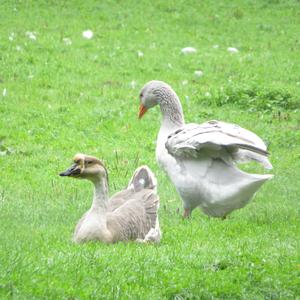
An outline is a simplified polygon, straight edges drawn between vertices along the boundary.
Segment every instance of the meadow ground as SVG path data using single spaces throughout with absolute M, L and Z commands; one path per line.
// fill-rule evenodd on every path
M 0 12 L 0 164 L 0 299 L 212 299 L 299 299 L 300 275 L 299 247 L 300 147 L 300 1 L 262 0 L 258 1 L 121 1 L 2 1 Z M 182 210 L 180 200 L 173 187 L 155 162 L 154 151 L 160 116 L 158 109 L 148 112 L 142 121 L 137 120 L 139 89 L 150 79 L 159 79 L 170 83 L 181 98 L 187 121 L 199 122 L 209 119 L 219 119 L 237 123 L 259 134 L 269 145 L 275 176 L 273 180 L 265 184 L 246 208 L 235 212 L 225 221 L 208 217 L 196 210 L 190 220 L 183 220 L 177 210 Z M 109 171 L 112 193 L 124 187 L 137 165 L 148 164 L 158 176 L 161 203 L 160 216 L 163 238 L 160 245 L 147 245 L 131 243 L 73 245 L 71 238 L 75 223 L 89 206 L 92 194 L 91 186 L 86 182 L 60 178 L 57 174 L 68 166 L 73 154 L 83 152 L 105 159 Z M 180 50 L 188 45 L 199 49 L 195 54 L 183 55 Z M 92 39 L 82 38 L 82 32 L 89 29 L 95 33 Z M 253 172 L 263 172 L 261 168 L 251 164 L 244 169 Z M 228 47 L 236 47 L 239 53 L 229 53 Z M 204 76 L 196 77 L 195 70 L 201 70 Z

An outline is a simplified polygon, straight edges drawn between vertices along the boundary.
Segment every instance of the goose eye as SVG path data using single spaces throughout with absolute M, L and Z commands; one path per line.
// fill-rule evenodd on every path
M 143 97 L 143 93 L 141 93 L 140 96 L 141 99 Z
M 87 161 L 88 166 L 89 165 L 92 164 L 92 161 Z

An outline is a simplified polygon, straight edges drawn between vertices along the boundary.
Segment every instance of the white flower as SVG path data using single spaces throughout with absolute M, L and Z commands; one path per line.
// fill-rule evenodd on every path
M 15 37 L 15 33 L 13 31 L 9 36 L 8 40 L 9 39 L 11 41 L 13 41 Z
M 16 48 L 17 51 L 21 51 L 22 50 L 21 46 L 17 45 Z
M 205 95 L 205 97 L 211 97 L 211 93 L 210 92 L 206 92 Z
M 87 39 L 91 39 L 93 36 L 94 35 L 92 31 L 90 30 L 85 30 L 87 31 L 83 31 L 82 36 Z
M 169 63 L 167 64 L 168 68 L 172 69 L 173 67 L 171 63 Z
M 240 51 L 236 48 L 232 47 L 228 47 L 227 50 L 228 52 L 233 53 L 237 53 Z
M 136 85 L 136 80 L 135 82 L 134 80 L 130 82 L 130 87 L 133 89 L 135 89 Z
M 72 44 L 72 40 L 69 38 L 63 38 L 63 43 L 64 41 L 65 45 L 71 45 Z
M 196 70 L 194 73 L 196 77 L 202 77 L 203 75 L 203 71 L 199 70 Z
M 213 46 L 214 49 L 218 49 L 219 47 L 220 46 L 216 44 L 214 45 Z
M 197 49 L 192 47 L 184 47 L 186 48 L 182 48 L 181 51 L 183 54 L 190 54 L 198 52 L 197 51 Z
M 28 37 L 28 38 L 32 40 L 36 40 L 36 33 L 28 31 L 24 34 Z
M 182 85 L 187 85 L 188 84 L 188 80 L 184 80 L 180 83 L 182 83 Z
M 144 53 L 140 51 L 137 52 L 138 57 L 143 57 L 144 55 Z
M 3 94 L 3 97 L 5 97 L 7 93 L 7 89 L 5 87 L 3 90 L 2 96 Z

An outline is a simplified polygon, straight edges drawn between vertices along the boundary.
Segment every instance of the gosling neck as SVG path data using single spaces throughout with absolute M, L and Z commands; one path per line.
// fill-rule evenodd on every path
M 164 87 L 158 91 L 157 92 L 158 96 L 160 100 L 159 102 L 162 115 L 162 119 L 161 126 L 166 129 L 173 130 L 174 130 L 183 126 L 184 124 L 184 120 L 182 107 L 179 99 L 176 93 L 169 87 Z
M 99 177 L 101 176 L 98 177 L 91 180 L 94 185 L 94 192 L 92 206 L 92 210 L 93 208 L 97 209 L 101 209 L 105 210 L 107 207 L 107 202 L 109 198 L 108 195 L 108 185 L 107 178 L 105 177 Z

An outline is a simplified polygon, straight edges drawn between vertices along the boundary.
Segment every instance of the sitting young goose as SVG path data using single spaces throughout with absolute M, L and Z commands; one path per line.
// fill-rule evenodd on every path
M 80 179 L 86 179 L 92 182 L 94 186 L 94 194 L 91 208 L 82 216 L 75 229 L 74 236 L 74 241 L 78 243 L 90 241 L 94 240 L 106 243 L 113 243 L 118 241 L 135 240 L 147 242 L 147 241 L 160 242 L 160 230 L 158 220 L 159 197 L 156 193 L 156 179 L 154 175 L 147 166 L 141 166 L 135 172 L 127 188 L 116 194 L 109 199 L 108 194 L 108 177 L 106 169 L 102 161 L 96 158 L 82 154 L 77 154 L 74 158 L 74 164 L 67 170 L 59 174 L 61 176 L 67 176 Z
M 270 170 L 272 166 L 267 157 L 268 153 L 264 142 L 255 134 L 234 124 L 217 121 L 209 121 L 200 125 L 196 124 L 185 124 L 181 104 L 177 95 L 169 85 L 161 81 L 149 81 L 142 89 L 140 93 L 140 103 L 139 118 L 141 118 L 147 110 L 155 105 L 159 105 L 162 115 L 162 121 L 158 136 L 156 150 L 156 157 L 159 164 L 169 177 L 175 186 L 183 201 L 184 209 L 184 217 L 190 216 L 192 210 L 199 206 L 207 215 L 224 218 L 234 210 L 244 207 L 263 183 L 273 175 L 265 175 L 249 174 L 242 171 L 236 166 L 237 162 L 257 161 Z

